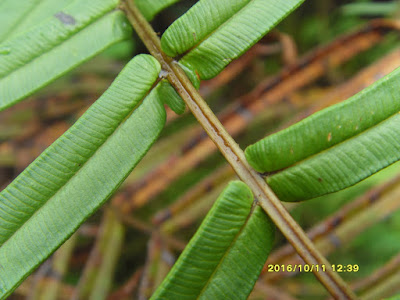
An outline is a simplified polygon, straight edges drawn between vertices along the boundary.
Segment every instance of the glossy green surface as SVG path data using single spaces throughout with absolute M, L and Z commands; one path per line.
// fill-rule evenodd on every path
M 158 136 L 164 125 L 166 116 L 162 102 L 155 92 L 150 93 L 139 107 L 134 110 L 157 79 L 160 67 L 157 61 L 150 56 L 142 55 L 136 57 L 128 64 L 110 87 L 69 130 L 47 149 L 0 194 L 0 298 L 9 295 L 15 287 L 68 238 L 79 226 L 87 218 L 110 197 L 141 159 Z
M 260 207 L 253 208 L 253 197 L 249 188 L 242 182 L 236 181 L 230 183 L 218 199 L 166 278 L 150 299 L 246 299 L 251 292 L 272 247 L 274 236 L 273 225 Z
M 277 172 L 266 178 L 268 182 L 280 198 L 285 201 L 295 201 L 304 200 L 340 190 L 355 184 L 400 159 L 400 96 L 399 92 L 400 68 L 347 100 L 323 110 L 284 130 L 270 136 L 248 147 L 245 152 L 247 160 L 259 172 Z
M 17 21 L 5 20 L 11 23 L 26 21 L 27 25 L 18 27 L 18 34 L 13 34 L 13 29 L 9 28 L 10 37 L 0 43 L 0 111 L 16 103 L 100 52 L 111 45 L 130 37 L 131 33 L 131 28 L 122 12 L 115 9 L 118 4 L 117 0 L 100 0 L 90 1 L 76 0 L 62 8 L 54 4 L 43 10 L 40 14 L 36 13 L 40 7 L 26 11 L 23 5 L 18 6 L 22 11 L 22 15 L 14 16 Z M 8 11 L 6 7 L 2 7 L 2 14 Z M 27 19 L 32 13 L 31 22 Z M 0 28 L 3 21 L 0 17 Z M 64 4 L 69 1 L 60 1 Z M 40 16 L 42 21 L 37 20 Z M 11 1 L 10 5 L 15 5 Z
M 161 41 L 162 47 L 166 54 L 172 57 L 183 54 L 180 63 L 194 70 L 203 79 L 209 79 L 215 76 L 220 72 L 233 60 L 240 56 L 259 40 L 271 29 L 305 0 L 281 0 L 277 1 L 265 0 L 204 0 L 198 2 L 186 13 L 171 25 L 163 35 Z

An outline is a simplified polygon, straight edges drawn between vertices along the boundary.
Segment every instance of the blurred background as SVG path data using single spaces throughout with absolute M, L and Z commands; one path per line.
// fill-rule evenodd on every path
M 115 195 L 98 211 L 49 259 L 16 290 L 10 299 L 148 299 L 167 273 L 224 187 L 235 175 L 191 115 L 187 113 L 179 116 L 168 110 L 168 121 L 161 137 Z M 243 148 L 265 136 L 282 129 L 321 109 L 346 99 L 400 66 L 400 1 L 370 1 L 306 0 L 302 6 L 238 60 L 234 61 L 216 78 L 202 83 L 200 92 L 229 131 Z M 293 216 L 310 235 L 332 264 L 352 265 L 352 271 L 340 273 L 364 299 L 379 299 L 400 293 L 400 169 L 397 163 L 351 188 L 304 202 L 286 205 Z M 0 189 L 4 188 L 45 149 L 71 126 L 107 88 L 122 68 L 133 56 L 147 51 L 137 37 L 133 36 L 132 40 L 114 46 L 37 93 L 28 100 L 0 113 Z M 327 299 L 328 295 L 313 275 L 278 272 L 271 273 L 265 268 L 249 299 Z M 151 24 L 160 34 L 176 19 L 196 2 L 183 0 L 160 13 Z M 302 264 L 278 231 L 274 248 L 267 264 Z M 244 104 L 250 112 L 245 114 L 236 108 Z

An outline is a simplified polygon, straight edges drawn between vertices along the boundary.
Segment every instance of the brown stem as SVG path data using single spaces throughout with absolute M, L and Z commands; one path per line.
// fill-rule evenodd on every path
M 247 162 L 243 152 L 226 130 L 191 83 L 184 72 L 177 63 L 163 53 L 159 39 L 149 23 L 144 18 L 135 6 L 131 1 L 125 1 L 124 6 L 128 19 L 149 51 L 160 63 L 164 71 L 166 71 L 168 79 L 185 102 L 188 107 L 238 175 L 251 189 L 262 207 L 293 246 L 306 263 L 310 265 L 326 265 L 326 272 L 315 272 L 316 276 L 332 295 L 334 297 L 338 299 L 356 299 L 355 295 L 341 278 L 332 270 L 328 261 L 320 254 L 312 243 L 284 207 L 265 181 Z
M 268 115 L 267 119 L 277 118 L 278 120 L 294 107 L 313 106 L 299 114 L 282 126 L 286 127 L 325 107 L 346 99 L 365 87 L 365 78 L 370 77 L 368 82 L 390 72 L 397 65 L 395 56 L 391 63 L 389 57 L 386 63 L 382 62 L 370 71 L 362 72 L 359 76 L 343 85 L 344 90 L 338 93 L 335 89 L 333 98 L 329 96 L 318 100 L 318 104 L 314 104 L 315 97 L 310 101 L 294 101 L 287 98 L 290 94 L 320 77 L 331 69 L 346 62 L 357 54 L 370 48 L 382 41 L 385 33 L 400 29 L 399 22 L 384 20 L 374 20 L 356 31 L 339 37 L 325 46 L 316 49 L 305 55 L 294 64 L 284 68 L 276 75 L 261 82 L 251 91 L 230 104 L 217 116 L 231 136 L 239 135 L 254 119 L 250 116 L 261 118 L 262 111 Z M 124 190 L 124 197 L 119 197 L 122 202 L 116 203 L 124 213 L 128 214 L 146 204 L 153 199 L 182 174 L 195 167 L 198 163 L 217 150 L 214 144 L 202 130 L 198 130 L 193 138 L 189 139 L 181 149 L 171 155 L 149 173 L 134 184 L 127 186 Z M 264 46 L 260 42 L 239 59 L 233 62 L 211 81 L 217 80 L 221 85 L 226 78 L 225 71 L 230 71 L 228 78 L 232 79 L 232 69 L 239 69 L 240 61 L 252 59 L 252 51 Z M 200 94 L 204 97 L 208 88 L 207 81 L 200 86 Z M 268 34 L 264 40 L 277 39 L 276 34 Z M 286 48 L 294 47 L 285 45 Z

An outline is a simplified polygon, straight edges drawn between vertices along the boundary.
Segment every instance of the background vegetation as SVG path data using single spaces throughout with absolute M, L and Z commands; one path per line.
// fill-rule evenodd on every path
M 100 299 L 104 297 L 114 299 L 148 298 L 160 283 L 227 182 L 236 177 L 219 153 L 204 139 L 204 135 L 191 115 L 185 114 L 180 117 L 169 111 L 168 123 L 160 139 L 111 200 L 82 226 L 77 233 L 15 291 L 10 299 L 65 299 L 73 297 Z M 242 148 L 268 134 L 283 128 L 322 108 L 346 99 L 391 71 L 400 65 L 398 6 L 396 1 L 358 1 L 308 0 L 267 36 L 240 59 L 232 64 L 217 77 L 203 84 L 200 91 L 228 129 L 236 136 Z M 350 264 L 359 266 L 359 271 L 340 274 L 368 299 L 376 299 L 400 293 L 400 189 L 399 164 L 395 164 L 355 186 L 340 192 L 296 204 L 288 204 L 289 209 L 303 228 L 311 228 L 318 223 L 322 224 L 314 232 L 318 247 L 333 264 Z M 146 51 L 139 39 L 118 44 L 42 90 L 28 100 L 0 113 L 0 188 L 4 187 L 57 138 L 103 93 L 122 68 L 135 55 Z M 325 299 L 328 295 L 312 274 L 292 274 L 263 272 L 250 298 L 255 299 L 283 299 Z M 182 1 L 161 13 L 152 24 L 160 34 L 196 1 Z M 238 123 L 230 109 L 232 102 L 244 101 L 256 97 L 262 102 L 262 109 L 247 118 L 245 124 Z M 274 249 L 267 263 L 293 264 L 297 259 L 285 245 L 285 239 L 277 234 Z M 345 6 L 351 2 L 365 6 Z M 390 21 L 376 20 L 383 17 Z

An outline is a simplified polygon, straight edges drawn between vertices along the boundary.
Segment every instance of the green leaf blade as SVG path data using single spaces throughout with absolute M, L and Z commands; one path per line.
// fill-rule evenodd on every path
M 11 234 L 18 228 L 19 224 L 12 225 L 12 219 L 28 218 L 50 197 L 55 194 L 62 185 L 66 183 L 95 152 L 115 130 L 126 116 L 131 112 L 151 87 L 158 76 L 160 66 L 152 57 L 140 56 L 131 61 L 109 89 L 89 109 L 75 125 L 71 128 L 24 171 L 11 185 L 1 192 L 0 218 L 3 224 L 7 222 L 13 229 L 8 233 L 0 226 L 0 245 L 4 243 Z M 13 217 L 13 212 L 18 210 L 21 203 L 24 211 L 19 213 L 18 217 Z M 52 170 L 52 175 L 46 173 L 48 169 Z M 137 76 L 135 72 L 141 72 L 142 76 Z M 17 203 L 24 199 L 28 202 Z M 27 197 L 31 198 L 36 200 L 28 200 Z
M 17 1 L 9 0 L 5 0 L 0 2 L 0 40 L 1 42 L 11 38 L 25 31 L 29 30 L 33 27 L 42 22 L 45 22 L 47 18 L 51 17 L 58 12 L 74 1 L 75 0 L 61 0 L 57 1 L 49 0 L 23 0 Z
M 66 7 L 57 14 L 54 15 L 45 22 L 39 24 L 30 30 L 28 30 L 23 34 L 2 43 L 2 47 L 9 48 L 11 53 L 0 56 L 0 76 L 3 77 L 9 73 L 13 72 L 21 66 L 33 60 L 37 57 L 47 52 L 87 26 L 116 7 L 115 1 L 95 1 L 96 9 L 93 8 L 91 3 L 84 3 L 80 1 L 74 1 L 72 4 Z
M 172 57 L 182 54 L 194 47 L 212 32 L 214 31 L 251 1 L 249 0 L 231 0 L 227 6 L 227 1 L 204 0 L 198 2 L 185 14 L 173 23 L 166 31 L 163 35 L 161 41 L 164 52 L 168 55 Z
M 196 233 L 165 280 L 152 297 L 152 299 L 227 299 L 225 294 L 236 295 L 234 299 L 246 299 L 253 287 L 264 264 L 272 245 L 273 237 L 272 224 L 261 209 L 257 207 L 252 211 L 253 197 L 251 192 L 247 186 L 241 182 L 231 182 L 220 196 Z
M 400 159 L 400 99 L 398 95 L 398 83 L 400 76 L 400 67 L 391 73 L 367 88 L 345 101 L 327 108 L 284 130 L 270 136 L 248 147 L 245 152 L 247 160 L 258 172 L 274 172 L 265 179 L 282 201 L 301 201 L 338 191 L 353 185 L 363 180 Z
M 224 262 L 221 266 L 214 274 L 210 280 L 210 284 L 204 290 L 200 299 L 247 299 L 257 280 L 264 264 L 272 248 L 274 237 L 274 228 L 271 222 L 265 214 L 261 207 L 257 206 L 245 227 L 238 237 L 234 245 L 224 258 Z M 221 278 L 228 278 L 227 282 L 220 283 Z M 214 284 L 211 283 L 214 279 Z
M 400 99 L 398 99 L 398 81 L 400 77 L 400 67 L 390 74 L 354 96 L 345 101 L 327 108 L 286 129 L 269 136 L 262 140 L 248 147 L 245 152 L 248 161 L 258 172 L 271 172 L 286 168 L 296 163 L 342 142 L 360 133 L 385 120 L 400 111 Z
M 200 1 L 167 29 L 161 40 L 163 50 L 170 56 L 174 56 L 188 52 L 179 62 L 198 73 L 201 79 L 211 79 L 224 69 L 231 61 L 239 57 L 260 39 L 288 14 L 300 5 L 304 0 L 275 1 L 263 0 L 241 0 L 233 1 L 209 0 Z
M 179 114 L 183 114 L 185 110 L 186 106 L 183 100 L 179 95 L 174 88 L 169 82 L 168 80 L 164 79 L 158 83 L 158 84 L 156 88 L 158 94 L 161 99 L 161 96 L 163 100 L 175 113 Z
M 38 4 L 39 0 L 28 0 L 23 3 L 23 5 L 18 1 L 8 0 L 4 0 L 0 2 L 0 41 L 4 41 L 7 38 L 23 19 L 23 18 L 31 12 L 34 6 Z
M 329 193 L 335 192 L 353 185 L 363 180 L 400 159 L 400 114 L 397 114 L 363 133 L 299 163 L 267 178 L 267 182 L 282 201 L 299 201 L 317 197 Z
M 113 11 L 117 3 L 113 0 L 91 2 L 84 5 L 78 0 L 51 17 L 40 23 L 32 29 L 22 33 L 2 43 L 0 49 L 4 50 L 0 56 L 0 111 L 16 103 L 83 62 L 92 57 L 111 45 L 130 37 L 131 29 L 121 11 Z
M 160 70 L 160 66 L 156 60 L 149 56 L 142 55 L 134 58 L 121 73 L 105 94 L 84 114 L 80 120 L 26 169 L 16 180 L 0 193 L 0 297 L 5 297 L 40 263 L 46 258 L 77 229 L 79 225 L 110 197 L 141 159 L 158 136 L 165 123 L 166 116 L 164 107 L 156 92 L 150 93 L 130 117 L 124 120 L 143 98 L 154 83 Z

